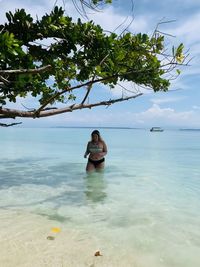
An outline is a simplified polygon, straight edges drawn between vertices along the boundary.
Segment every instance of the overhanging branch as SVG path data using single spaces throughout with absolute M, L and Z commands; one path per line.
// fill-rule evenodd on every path
M 19 122 L 17 123 L 12 123 L 8 124 L 4 123 L 0 123 L 0 127 L 8 127 L 20 124 L 23 122 Z
M 25 69 L 9 70 L 0 70 L 0 74 L 25 74 L 23 73 L 36 74 L 42 72 L 44 72 L 52 68 L 52 66 L 51 65 L 47 65 L 39 68 L 33 69 Z
M 36 117 L 40 117 L 39 115 L 42 110 L 50 103 L 57 99 L 60 96 L 67 92 L 84 87 L 91 88 L 93 84 L 106 82 L 107 81 L 114 78 L 119 77 L 119 78 L 123 76 L 125 74 L 117 74 L 119 73 L 102 78 L 93 79 L 90 81 L 88 81 L 84 83 L 77 85 L 74 86 L 69 88 L 69 87 L 66 88 L 61 91 L 56 93 L 56 94 L 51 96 L 48 100 L 35 111 L 35 115 Z M 151 67 L 150 69 L 140 70 L 131 70 L 125 73 L 127 75 L 135 73 L 142 73 L 153 70 Z M 88 92 L 87 96 L 89 94 Z M 83 103 L 81 104 L 85 103 L 82 101 Z M 83 100 L 85 101 L 85 99 Z
M 115 99 L 111 99 L 107 101 L 103 101 L 95 103 L 89 104 L 76 104 L 63 108 L 56 109 L 50 110 L 44 110 L 39 113 L 41 114 L 38 114 L 38 118 L 52 116 L 64 113 L 71 112 L 75 110 L 84 109 L 89 108 L 90 109 L 94 107 L 101 106 L 109 106 L 115 103 L 129 100 L 140 96 L 144 94 L 140 93 L 139 94 L 127 97 Z M 36 118 L 35 115 L 35 111 L 26 111 L 11 109 L 5 108 L 1 108 L 0 111 L 0 120 L 3 115 L 5 119 L 7 115 L 8 119 L 9 118 L 13 116 L 14 117 L 32 118 Z

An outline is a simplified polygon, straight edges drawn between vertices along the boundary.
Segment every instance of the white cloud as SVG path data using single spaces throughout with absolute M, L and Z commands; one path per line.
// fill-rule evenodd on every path
M 200 106 L 193 106 L 192 108 L 196 110 L 200 110 Z
M 180 26 L 170 29 L 170 33 L 174 35 L 184 39 L 184 43 L 185 42 L 190 45 L 191 44 L 193 44 L 200 40 L 200 35 L 198 34 L 200 25 L 200 13 L 197 14 L 185 17 L 184 18 L 185 20 Z
M 59 119 L 61 124 L 87 125 L 106 126 L 121 126 L 138 127 L 142 127 L 154 125 L 169 126 L 175 126 L 179 127 L 183 126 L 194 127 L 200 127 L 199 114 L 200 107 L 197 107 L 192 110 L 185 111 L 179 112 L 174 109 L 170 108 L 161 108 L 158 104 L 153 104 L 150 108 L 142 112 L 136 113 L 130 112 L 132 111 L 122 112 L 119 111 L 113 112 L 111 108 L 110 110 L 97 109 L 95 113 L 93 112 L 82 112 L 80 117 L 80 113 L 76 112 L 68 114 L 63 114 Z M 53 117 L 48 119 L 53 121 Z
M 50 117 L 46 118 L 47 121 L 53 125 L 54 124 L 62 126 L 65 125 L 79 125 L 84 126 L 82 125 L 91 126 L 106 126 L 104 125 L 110 126 L 114 126 L 118 125 L 118 119 L 120 119 L 118 115 L 116 118 L 116 115 L 111 112 L 109 112 L 106 108 L 102 110 L 103 109 L 96 108 L 94 113 L 94 109 L 87 111 L 88 110 L 75 111 L 71 113 L 67 113 L 59 115 L 54 117 Z M 121 122 L 123 119 L 123 114 L 121 114 Z
M 189 58 L 193 60 L 190 63 L 190 67 L 185 68 L 183 73 L 185 74 L 183 75 L 189 75 L 200 74 L 200 70 L 199 66 L 200 60 L 200 35 L 198 34 L 200 26 L 200 13 L 197 13 L 197 14 L 184 17 L 184 22 L 177 27 L 176 27 L 169 29 L 169 32 L 174 35 L 178 37 L 176 38 L 177 42 L 183 42 L 185 47 L 185 51 L 189 50 L 190 55 Z
M 141 123 L 141 121 L 145 124 L 150 125 L 156 123 L 162 125 L 183 126 L 187 126 L 187 125 L 199 127 L 200 125 L 199 117 L 200 113 L 193 110 L 178 112 L 175 110 L 171 108 L 162 108 L 158 105 L 157 104 L 153 104 L 150 108 L 143 112 L 139 113 L 135 113 L 132 118 L 138 123 Z
M 184 99 L 185 97 L 184 96 L 180 97 L 169 97 L 157 98 L 153 98 L 149 100 L 155 104 L 160 104 L 167 103 L 178 102 Z
M 129 25 L 132 19 L 132 17 L 119 14 L 112 6 L 111 6 L 107 8 L 102 12 L 97 13 L 90 15 L 89 14 L 89 18 L 93 20 L 98 24 L 100 24 L 103 28 L 104 29 L 113 32 L 117 29 L 117 31 L 119 33 L 129 26 L 129 30 L 135 33 L 140 32 L 146 31 L 148 28 L 148 24 L 147 17 L 139 16 L 134 19 L 130 26 Z M 119 26 L 118 30 L 117 28 Z
M 40 18 L 41 17 L 45 14 L 50 12 L 53 8 L 55 5 L 55 4 L 59 6 L 63 6 L 64 1 L 62 0 L 56 0 L 58 1 L 52 0 L 34 0 L 36 1 L 28 0 L 13 0 L 9 1 L 5 0 L 1 0 L 3 1 L 0 1 L 0 23 L 4 23 L 7 19 L 6 18 L 5 13 L 9 11 L 13 12 L 17 9 L 18 9 L 24 8 L 28 14 L 29 12 L 36 20 L 36 16 Z M 72 9 L 72 3 L 70 2 L 69 4 L 68 2 L 66 6 L 68 11 Z

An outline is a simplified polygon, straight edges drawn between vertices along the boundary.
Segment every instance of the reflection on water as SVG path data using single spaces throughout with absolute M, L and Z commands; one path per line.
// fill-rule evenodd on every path
M 95 202 L 100 202 L 104 201 L 107 196 L 106 191 L 105 193 L 106 188 L 106 184 L 104 178 L 104 173 L 102 172 L 96 172 L 88 174 L 87 175 L 85 178 L 86 187 L 85 194 L 88 201 Z

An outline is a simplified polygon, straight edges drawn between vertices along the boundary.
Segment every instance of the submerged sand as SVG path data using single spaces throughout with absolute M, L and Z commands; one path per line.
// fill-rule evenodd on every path
M 101 229 L 97 229 L 96 234 L 93 230 L 74 226 L 69 224 L 56 221 L 44 216 L 22 211 L 0 210 L 0 267 L 160 267 L 183 266 L 179 261 L 175 264 L 176 255 L 172 255 L 172 259 L 163 260 L 160 256 L 163 252 L 161 249 L 157 255 L 152 251 L 143 251 L 130 247 L 122 239 L 123 230 L 120 235 L 119 229 L 116 230 L 115 238 L 115 242 L 109 242 L 109 236 L 99 238 L 98 233 Z M 191 264 L 186 266 L 196 266 L 198 260 L 194 258 L 194 262 L 189 260 Z M 103 256 L 95 256 L 96 251 L 100 251 Z
M 70 267 L 80 267 L 84 266 L 91 267 L 138 266 L 134 264 L 134 257 L 126 257 L 126 251 L 115 251 L 115 248 L 109 247 L 105 244 L 100 244 L 96 237 L 92 236 L 80 229 L 68 229 L 66 225 L 39 215 L 17 211 L 10 211 L 4 210 L 0 212 L 0 266 L 5 267 Z M 98 249 L 103 256 L 93 256 Z M 51 230 L 55 228 L 61 230 L 56 233 Z

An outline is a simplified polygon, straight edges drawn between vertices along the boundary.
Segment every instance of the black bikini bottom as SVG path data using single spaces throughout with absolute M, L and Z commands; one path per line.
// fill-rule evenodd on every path
M 103 162 L 105 161 L 105 158 L 103 158 L 99 160 L 93 160 L 89 158 L 88 161 L 94 165 L 95 167 L 95 168 Z

